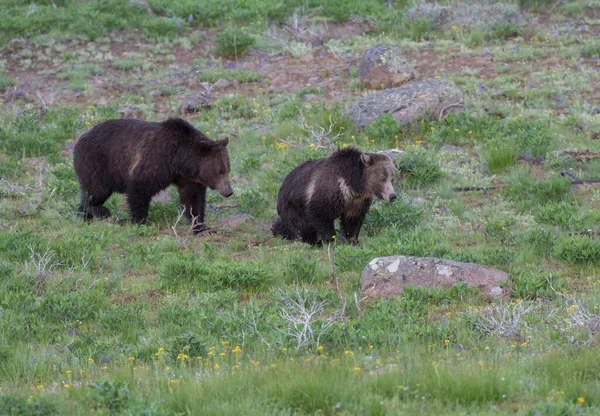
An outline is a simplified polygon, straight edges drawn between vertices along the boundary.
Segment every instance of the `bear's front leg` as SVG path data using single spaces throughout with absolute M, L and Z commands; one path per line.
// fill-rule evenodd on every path
M 353 205 L 342 214 L 341 219 L 341 224 L 345 237 L 351 245 L 358 245 L 358 236 L 363 223 L 371 204 L 371 199 L 365 199 Z
M 146 224 L 151 199 L 154 193 L 146 184 L 138 184 L 136 183 L 129 186 L 126 192 L 126 198 L 129 208 L 131 216 L 131 222 L 135 224 Z
M 364 214 L 359 216 L 348 216 L 342 215 L 341 220 L 341 224 L 345 237 L 351 245 L 358 245 L 358 236 L 364 220 L 365 216 Z
M 186 217 L 190 220 L 194 234 L 196 234 L 207 231 L 205 220 L 206 190 L 206 186 L 201 184 L 189 181 L 185 181 L 177 184 L 179 192 L 180 200 L 181 205 L 184 207 Z

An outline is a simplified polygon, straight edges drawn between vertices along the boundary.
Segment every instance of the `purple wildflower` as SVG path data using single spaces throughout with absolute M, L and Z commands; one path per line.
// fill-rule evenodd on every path
M 556 102 L 561 102 L 561 97 L 560 96 L 556 96 L 555 99 Z
M 485 85 L 482 84 L 479 88 L 480 91 L 485 91 L 487 89 Z
M 216 315 L 220 314 L 221 310 L 220 312 L 220 309 L 216 309 L 215 313 Z
M 266 63 L 269 62 L 269 58 L 267 57 L 266 57 L 262 60 Z
M 442 213 L 446 213 L 447 212 L 447 208 L 445 207 L 443 207 L 441 211 Z
M 192 23 L 193 21 L 193 16 L 191 13 L 187 20 L 189 22 L 187 23 Z
M 71 364 L 72 362 L 72 358 L 70 357 L 67 358 L 67 363 Z
M 75 333 L 74 329 L 69 329 L 68 332 L 69 335 L 74 335 Z
M 34 356 L 32 356 L 31 360 L 34 364 L 38 362 L 38 359 Z

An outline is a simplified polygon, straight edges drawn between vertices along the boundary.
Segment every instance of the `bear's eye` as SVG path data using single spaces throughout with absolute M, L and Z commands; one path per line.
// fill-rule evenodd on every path
M 224 169 L 220 169 L 218 172 L 218 175 L 224 175 L 226 173 Z

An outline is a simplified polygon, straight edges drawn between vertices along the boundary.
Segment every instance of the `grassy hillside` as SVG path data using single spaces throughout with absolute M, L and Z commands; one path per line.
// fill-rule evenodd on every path
M 12 18 L 0 20 L 0 415 L 128 414 L 132 415 L 249 414 L 591 415 L 600 413 L 600 365 L 597 358 L 600 322 L 600 193 L 594 185 L 572 185 L 572 179 L 600 180 L 600 13 L 591 1 L 496 3 L 491 14 L 479 3 L 450 2 L 448 17 L 437 8 L 397 1 L 183 1 L 29 2 L 2 0 L 0 5 Z M 76 138 L 100 121 L 131 114 L 154 121 L 179 114 L 212 138 L 229 137 L 234 196 L 226 200 L 215 192 L 208 192 L 207 222 L 218 233 L 195 237 L 179 214 L 177 189 L 151 206 L 148 226 L 131 226 L 123 195 L 113 195 L 107 203 L 112 219 L 86 223 L 75 215 L 80 193 L 71 162 Z M 323 129 L 338 147 L 354 146 L 367 151 L 399 148 L 408 153 L 397 162 L 402 174 L 396 203 L 376 203 L 367 218 L 357 247 L 349 246 L 340 236 L 329 250 L 270 237 L 280 183 L 299 162 L 328 154 L 318 134 Z M 464 91 L 466 112 L 402 128 L 387 116 L 359 131 L 344 108 L 367 91 L 356 76 L 361 53 L 380 42 L 398 44 L 423 77 L 450 79 Z M 372 258 L 398 254 L 439 257 L 482 264 L 510 272 L 513 282 L 508 299 L 491 301 L 462 284 L 447 290 L 409 287 L 400 298 L 375 300 L 364 298 L 359 286 L 360 273 Z M 242 223 L 231 229 L 231 216 L 244 214 Z

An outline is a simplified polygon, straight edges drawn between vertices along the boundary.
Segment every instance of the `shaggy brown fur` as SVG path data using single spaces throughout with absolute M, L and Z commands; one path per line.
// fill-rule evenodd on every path
M 183 119 L 170 118 L 163 122 L 152 122 L 130 119 L 115 119 L 100 123 L 80 137 L 74 149 L 74 167 L 81 189 L 81 203 L 79 211 L 89 218 L 108 218 L 112 213 L 103 205 L 113 192 L 125 193 L 133 223 L 146 223 L 151 197 L 173 183 L 178 187 L 181 202 L 189 219 L 193 221 L 193 229 L 195 233 L 205 230 L 204 222 L 207 187 L 216 190 L 227 198 L 233 194 L 229 181 L 230 164 L 227 150 L 228 138 L 214 142 Z
M 395 169 L 389 156 L 379 153 L 361 153 L 358 149 L 349 148 L 338 151 L 326 158 L 307 161 L 296 168 L 287 176 L 282 185 L 278 197 L 277 210 L 279 215 L 272 227 L 273 234 L 292 240 L 299 239 L 312 245 L 331 240 L 335 234 L 334 220 L 341 217 L 341 223 L 345 238 L 352 244 L 358 244 L 358 235 L 365 217 L 370 208 L 373 197 L 391 201 L 396 199 L 392 183 Z

